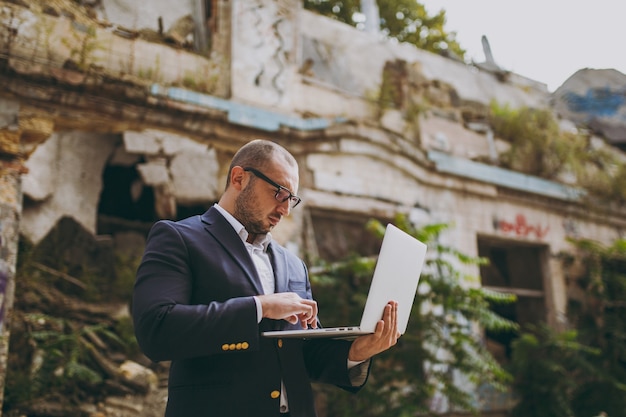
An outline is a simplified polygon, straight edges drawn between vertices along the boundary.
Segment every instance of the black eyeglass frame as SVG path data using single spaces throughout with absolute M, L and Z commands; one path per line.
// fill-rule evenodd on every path
M 274 198 L 278 201 L 282 203 L 289 200 L 290 202 L 290 206 L 293 210 L 302 200 L 301 198 L 294 194 L 288 189 L 278 184 L 256 169 L 251 167 L 244 167 L 243 170 L 247 172 L 250 172 L 256 176 L 269 184 L 277 188 Z M 287 192 L 288 196 L 283 198 L 279 197 L 282 192 Z

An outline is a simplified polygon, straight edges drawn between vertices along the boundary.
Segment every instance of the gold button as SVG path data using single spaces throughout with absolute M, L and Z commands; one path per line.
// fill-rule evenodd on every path
M 279 348 L 282 348 L 283 344 L 283 343 L 282 339 L 278 339 L 277 343 Z
M 222 344 L 222 350 L 225 351 L 229 350 L 229 346 L 228 344 L 224 344 L 223 346 Z
M 236 348 L 236 344 L 232 343 L 234 344 L 230 344 L 229 347 L 230 350 L 235 350 Z
M 237 343 L 236 345 L 236 349 L 239 350 L 243 349 L 242 348 L 242 343 Z
M 241 345 L 242 349 L 248 349 L 249 345 L 247 342 L 243 342 Z
M 275 391 L 272 391 L 270 395 L 271 397 L 271 398 L 275 399 L 279 397 L 280 396 L 280 392 L 277 390 L 273 390 Z

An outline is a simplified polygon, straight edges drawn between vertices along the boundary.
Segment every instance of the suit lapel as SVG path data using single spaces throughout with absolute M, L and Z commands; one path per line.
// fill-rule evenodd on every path
M 223 247 L 225 251 L 241 268 L 244 272 L 246 277 L 250 282 L 259 295 L 264 293 L 256 268 L 252 260 L 241 239 L 227 220 L 221 215 L 217 209 L 212 207 L 200 217 L 205 225 L 205 230 Z

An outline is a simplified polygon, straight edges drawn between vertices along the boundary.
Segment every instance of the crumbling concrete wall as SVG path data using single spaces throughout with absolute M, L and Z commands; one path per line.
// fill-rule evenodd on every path
M 160 30 L 167 30 L 178 20 L 193 13 L 192 1 L 179 2 L 175 3 L 169 0 L 152 0 L 148 2 L 128 0 L 100 0 L 100 6 L 96 9 L 101 18 L 113 23 L 132 30 L 150 29 L 156 32 Z M 162 28 L 159 27 L 159 19 L 161 22 Z
M 382 41 L 377 36 L 359 31 L 349 26 L 305 10 L 299 10 L 297 15 L 281 13 L 280 2 L 262 2 L 273 7 L 252 7 L 253 2 L 238 2 L 238 24 L 234 25 L 233 69 L 237 76 L 233 80 L 233 96 L 261 105 L 269 103 L 286 111 L 325 116 L 341 115 L 353 119 L 375 119 L 377 109 L 371 105 L 380 94 L 383 70 L 387 62 L 402 59 L 421 73 L 425 81 L 439 81 L 452 86 L 461 101 L 486 105 L 493 99 L 514 106 L 547 107 L 549 95 L 544 84 L 514 74 L 504 83 L 488 72 L 470 69 L 467 65 L 408 45 Z M 280 83 L 258 83 L 259 77 L 275 76 Z M 266 35 L 261 43 L 254 34 L 263 33 L 259 30 L 264 28 Z M 268 71 L 263 64 L 271 65 L 272 71 Z
M 219 165 L 215 150 L 203 144 L 182 136 L 155 130 L 148 130 L 140 132 L 129 131 L 124 133 L 124 143 L 125 151 L 130 154 L 141 155 L 144 162 L 137 165 L 143 184 L 155 188 L 157 214 L 162 218 L 176 218 L 176 208 L 177 204 L 186 205 L 206 205 L 218 199 L 221 192 Z
M 140 183 L 133 185 L 140 190 L 143 186 L 152 187 L 155 192 L 155 208 L 159 218 L 176 218 L 177 205 L 207 205 L 219 198 L 224 182 L 215 150 L 183 136 L 156 130 L 149 129 L 141 132 L 127 131 L 121 135 L 101 134 L 82 132 L 60 132 L 55 134 L 35 151 L 25 164 L 30 172 L 23 177 L 24 193 L 28 200 L 23 212 L 20 232 L 31 242 L 38 243 L 62 217 L 72 217 L 93 234 L 97 234 L 97 216 L 103 184 L 103 173 L 105 165 L 135 166 L 140 174 Z
M 31 130 L 32 126 L 20 124 L 20 115 L 21 107 L 19 102 L 12 100 L 0 99 L 0 269 L 0 371 L 0 407 L 3 402 L 10 335 L 10 324 L 14 301 L 15 283 L 15 278 L 18 250 L 20 216 L 22 209 L 22 186 L 21 177 L 28 170 L 24 165 L 24 159 L 33 144 L 30 140 L 41 140 L 41 136 L 36 134 L 36 130 Z M 24 134 L 30 132 L 30 136 Z
M 34 243 L 38 243 L 63 216 L 71 216 L 92 233 L 96 233 L 97 210 L 102 184 L 102 169 L 115 148 L 116 136 L 112 135 L 74 132 L 60 132 L 55 134 L 37 149 L 26 163 L 29 173 L 24 176 L 24 194 L 31 200 L 23 209 L 20 230 L 24 237 Z
M 251 0 L 233 2 L 232 51 L 232 90 L 233 98 L 267 107 L 274 107 L 286 110 L 291 108 L 297 99 L 292 93 L 293 82 L 298 54 L 297 43 L 298 30 L 301 30 L 298 19 L 302 3 L 289 0 L 276 0 L 272 1 Z
M 100 25 L 86 18 L 59 16 L 54 16 L 4 2 L 0 12 L 0 23 L 15 35 L 0 38 L 0 50 L 8 51 L 9 66 L 20 74 L 51 77 L 64 84 L 94 86 L 102 85 L 107 77 L 148 86 L 153 83 L 192 87 L 211 93 L 219 92 L 223 81 L 228 79 L 228 74 L 224 74 L 224 59 L 218 55 L 210 59 L 197 54 L 151 42 L 126 36 L 114 28 Z
M 591 69 L 581 69 L 565 81 L 554 93 L 554 109 L 561 116 L 576 123 L 590 127 L 593 131 L 605 138 L 611 143 L 626 150 L 626 75 L 612 69 L 597 70 Z

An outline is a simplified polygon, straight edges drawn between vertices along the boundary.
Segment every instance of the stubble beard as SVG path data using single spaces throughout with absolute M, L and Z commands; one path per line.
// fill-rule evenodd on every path
M 267 226 L 258 210 L 254 208 L 259 206 L 256 196 L 252 188 L 252 183 L 249 183 L 241 192 L 235 200 L 234 213 L 234 217 L 240 221 L 250 235 L 259 235 L 269 233 L 272 227 L 273 226 Z

